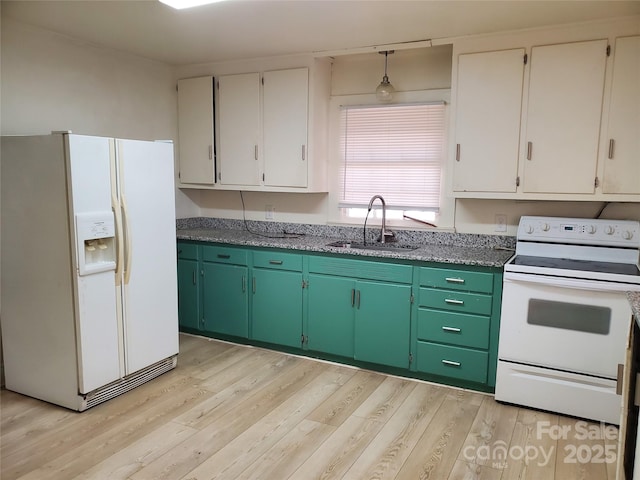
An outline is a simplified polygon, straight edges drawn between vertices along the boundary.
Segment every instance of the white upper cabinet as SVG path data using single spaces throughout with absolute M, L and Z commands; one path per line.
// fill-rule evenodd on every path
M 281 187 L 307 187 L 307 178 L 308 170 L 307 165 L 308 147 L 307 142 L 308 128 L 309 74 L 307 68 L 292 69 L 264 72 L 263 77 L 263 133 L 264 155 L 264 184 L 268 186 Z
M 526 147 L 523 176 L 523 192 L 528 193 L 582 194 L 595 192 L 596 171 L 607 53 L 607 39 L 591 41 L 533 47 L 531 52 L 526 131 L 524 139 Z
M 640 36 L 617 38 L 615 42 L 613 74 L 610 101 L 605 149 L 603 185 L 603 192 L 613 194 L 640 194 Z
M 455 161 L 453 165 L 454 191 L 495 192 L 516 192 L 516 182 L 518 171 L 519 138 L 524 68 L 525 48 L 518 48 L 509 50 L 463 54 L 458 56 L 458 77 L 456 93 L 455 150 Z
M 257 72 L 248 74 L 226 75 L 218 77 L 218 118 L 219 124 L 218 163 L 218 180 L 221 185 L 258 185 L 260 181 L 261 129 L 260 86 L 260 76 Z
M 214 137 L 213 76 L 200 77 L 178 80 L 178 116 L 179 178 L 181 183 L 194 184 L 213 185 L 215 181 L 214 144 Z

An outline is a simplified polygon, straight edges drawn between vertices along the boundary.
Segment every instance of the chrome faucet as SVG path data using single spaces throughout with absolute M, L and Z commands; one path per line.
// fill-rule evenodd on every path
M 368 206 L 368 211 L 369 213 L 372 209 L 373 204 L 376 199 L 380 199 L 382 206 L 382 221 L 380 237 L 377 240 L 381 243 L 396 242 L 395 234 L 393 232 L 386 229 L 386 205 L 385 201 L 383 197 L 379 195 L 374 195 L 371 199 Z

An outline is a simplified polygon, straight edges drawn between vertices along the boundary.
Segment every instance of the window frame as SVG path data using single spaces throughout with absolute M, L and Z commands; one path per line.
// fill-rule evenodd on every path
M 343 95 L 331 97 L 329 107 L 329 154 L 328 177 L 329 190 L 328 213 L 328 220 L 330 224 L 362 225 L 363 219 L 347 215 L 344 208 L 340 208 L 341 198 L 341 170 L 343 161 L 341 147 L 341 115 L 342 107 L 349 106 L 385 105 L 377 101 L 373 93 L 363 95 Z M 428 90 L 405 92 L 397 92 L 393 104 L 413 104 L 420 103 L 445 102 L 444 135 L 442 149 L 440 188 L 440 209 L 434 222 L 438 226 L 436 230 L 453 231 L 454 223 L 455 200 L 446 194 L 446 187 L 448 179 L 448 156 L 451 107 L 450 103 L 451 89 L 434 89 Z M 405 219 L 388 219 L 386 224 L 404 229 L 434 229 L 416 221 Z M 370 218 L 374 218 L 378 215 L 371 215 Z

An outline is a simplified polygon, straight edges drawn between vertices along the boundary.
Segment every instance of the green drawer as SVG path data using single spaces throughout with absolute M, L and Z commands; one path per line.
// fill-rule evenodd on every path
M 462 313 L 472 313 L 484 315 L 491 315 L 492 299 L 490 295 L 431 289 L 432 288 L 420 288 L 420 306 L 444 310 L 461 312 Z
M 460 270 L 423 267 L 420 270 L 420 285 L 428 287 L 464 291 L 488 293 L 492 293 L 493 289 L 493 273 L 472 272 Z
M 248 263 L 248 254 L 247 250 L 236 248 L 225 247 L 212 245 L 207 245 L 202 247 L 202 255 L 203 261 L 208 262 L 223 263 L 227 264 L 242 265 L 246 266 Z
M 397 283 L 412 283 L 413 267 L 410 265 L 394 264 L 381 262 L 318 256 L 309 256 L 309 269 L 310 273 L 316 273 L 362 279 L 382 281 L 387 281 Z
M 254 251 L 253 255 L 254 267 L 275 269 L 302 272 L 302 255 L 298 254 L 285 253 L 265 251 Z
M 198 245 L 194 244 L 189 244 L 178 242 L 177 245 L 177 257 L 180 259 L 185 259 L 198 260 Z
M 487 349 L 489 344 L 490 318 L 485 316 L 473 315 L 455 312 L 440 311 L 425 309 L 418 309 L 417 334 L 418 339 L 447 344 L 476 348 Z
M 433 374 L 441 376 L 481 383 L 487 383 L 488 359 L 488 352 L 472 350 L 467 348 L 441 345 L 428 342 L 418 342 L 417 351 L 417 368 L 419 371 Z

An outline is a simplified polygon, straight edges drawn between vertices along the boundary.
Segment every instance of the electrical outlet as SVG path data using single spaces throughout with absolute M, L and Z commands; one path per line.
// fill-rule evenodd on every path
M 274 220 L 275 208 L 271 205 L 266 205 L 265 208 L 265 219 L 268 220 Z
M 495 224 L 494 231 L 497 232 L 506 232 L 507 230 L 507 216 L 504 214 L 496 214 L 495 217 Z

